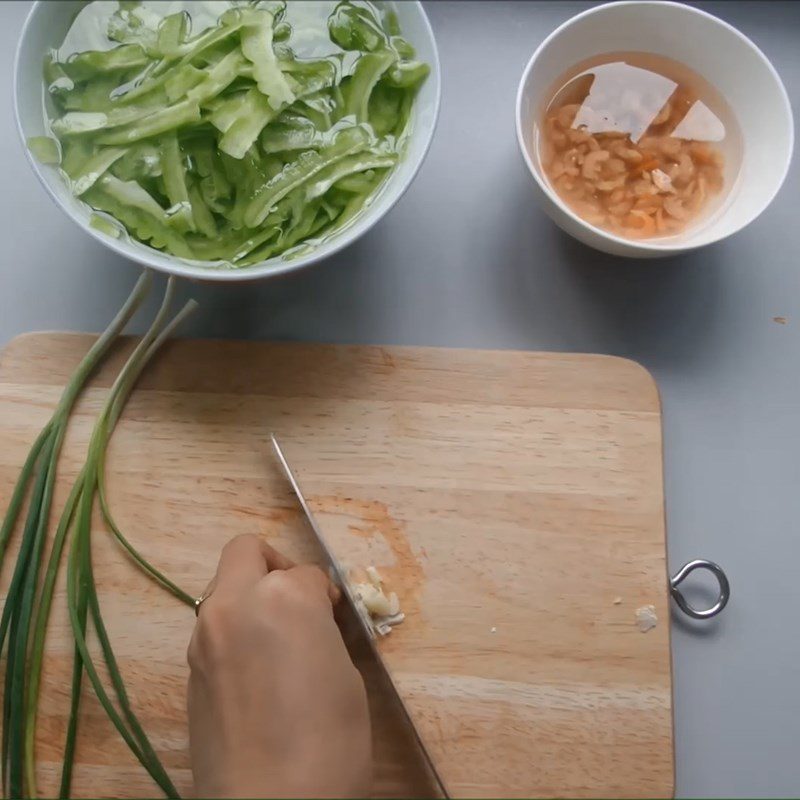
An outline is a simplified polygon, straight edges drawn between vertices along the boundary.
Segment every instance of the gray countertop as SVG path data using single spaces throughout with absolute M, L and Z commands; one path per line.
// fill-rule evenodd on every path
M 426 5 L 439 43 L 443 73 L 442 117 L 427 161 L 407 195 L 380 225 L 349 250 L 302 274 L 250 286 L 183 286 L 202 306 L 185 331 L 186 335 L 578 351 L 615 354 L 636 359 L 653 372 L 663 393 L 669 562 L 673 571 L 692 557 L 719 560 L 732 580 L 732 601 L 720 619 L 700 626 L 673 621 L 677 794 L 681 796 L 796 796 L 800 788 L 800 641 L 797 618 L 800 607 L 800 473 L 796 457 L 800 435 L 800 158 L 774 204 L 750 227 L 729 240 L 690 255 L 659 262 L 624 261 L 590 251 L 562 234 L 536 207 L 513 131 L 513 104 L 518 79 L 529 56 L 548 32 L 588 3 L 565 2 L 433 2 Z M 79 231 L 45 196 L 22 155 L 11 111 L 11 61 L 29 2 L 0 2 L 0 145 L 0 216 L 5 255 L 0 262 L 0 344 L 25 331 L 41 329 L 99 330 L 123 300 L 139 271 Z M 800 97 L 800 2 L 699 2 L 740 29 L 760 46 L 777 67 L 795 105 Z

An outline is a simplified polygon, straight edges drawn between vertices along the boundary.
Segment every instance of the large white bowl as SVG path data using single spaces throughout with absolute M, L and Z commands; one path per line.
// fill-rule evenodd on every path
M 535 182 L 536 193 L 543 208 L 561 228 L 589 246 L 617 255 L 644 257 L 665 256 L 698 248 L 732 235 L 753 221 L 769 205 L 785 179 L 791 158 L 794 137 L 792 113 L 787 93 L 776 71 L 764 54 L 742 33 L 716 17 L 687 5 L 669 2 L 631 0 L 597 6 L 570 19 L 548 36 L 532 56 L 519 83 L 516 106 L 517 141 Z M 566 206 L 550 186 L 534 153 L 534 124 L 556 80 L 577 63 L 594 56 L 616 51 L 646 51 L 681 61 L 714 85 L 727 101 L 739 123 L 743 141 L 743 159 L 738 179 L 721 208 L 709 221 L 668 240 L 629 240 L 587 223 Z
M 115 239 L 89 226 L 91 209 L 72 195 L 56 167 L 41 165 L 32 157 L 25 144 L 27 138 L 46 134 L 43 110 L 43 69 L 45 53 L 60 44 L 75 14 L 87 0 L 36 0 L 24 24 L 14 62 L 14 102 L 17 125 L 28 160 L 45 189 L 70 218 L 92 236 L 119 254 L 163 272 L 201 280 L 226 281 L 250 280 L 294 271 L 330 256 L 358 239 L 385 215 L 407 190 L 423 161 L 430 145 L 438 116 L 441 90 L 439 57 L 433 30 L 420 2 L 400 2 L 395 6 L 404 36 L 415 46 L 419 59 L 430 64 L 430 74 L 416 98 L 411 132 L 404 156 L 376 196 L 354 223 L 308 254 L 288 259 L 276 257 L 257 265 L 240 269 L 223 269 L 200 265 L 161 252 L 133 240 Z

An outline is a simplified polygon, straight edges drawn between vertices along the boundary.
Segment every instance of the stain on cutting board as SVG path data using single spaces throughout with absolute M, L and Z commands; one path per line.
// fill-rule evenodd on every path
M 326 516 L 343 517 L 347 520 L 346 531 L 353 539 L 344 542 L 340 536 L 338 542 L 349 569 L 363 568 L 372 565 L 378 569 L 388 590 L 396 592 L 400 600 L 401 608 L 409 619 L 420 619 L 420 597 L 423 590 L 425 576 L 420 554 L 415 553 L 408 540 L 405 523 L 396 520 L 385 503 L 340 496 L 316 496 L 308 499 L 312 510 L 322 518 Z M 359 539 L 365 546 L 360 548 Z

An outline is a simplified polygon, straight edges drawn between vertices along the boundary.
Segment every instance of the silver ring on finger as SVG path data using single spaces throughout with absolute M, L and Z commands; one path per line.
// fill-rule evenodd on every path
M 206 591 L 194 600 L 194 607 L 195 615 L 198 617 L 201 605 L 210 597 L 214 589 L 206 590 Z

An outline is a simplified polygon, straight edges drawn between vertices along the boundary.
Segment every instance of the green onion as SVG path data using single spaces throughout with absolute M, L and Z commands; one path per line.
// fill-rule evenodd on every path
M 78 728 L 82 679 L 84 671 L 108 716 L 134 754 L 168 797 L 177 797 L 177 792 L 155 753 L 131 705 L 102 617 L 91 565 L 91 514 L 96 497 L 113 536 L 141 570 L 187 605 L 194 603 L 191 597 L 147 562 L 123 535 L 112 516 L 105 492 L 105 451 L 128 398 L 142 370 L 195 305 L 190 301 L 171 321 L 167 322 L 175 282 L 170 279 L 158 314 L 116 378 L 94 427 L 85 463 L 68 496 L 54 534 L 40 590 L 38 581 L 44 555 L 58 462 L 69 415 L 88 378 L 146 295 L 151 279 L 148 272 L 141 277 L 127 302 L 72 375 L 54 414 L 35 441 L 21 471 L 0 530 L 0 564 L 17 521 L 27 489 L 33 485 L 17 558 L 0 621 L 0 651 L 7 641 L 8 655 L 5 663 L 2 744 L 2 771 L 4 788 L 11 797 L 36 797 L 35 746 L 36 723 L 46 632 L 56 582 L 66 542 L 70 540 L 67 568 L 68 609 L 75 644 L 70 715 L 65 739 L 60 796 L 69 797 Z M 96 663 L 85 642 L 90 618 L 98 639 L 105 667 L 110 677 L 116 703 L 101 684 Z

